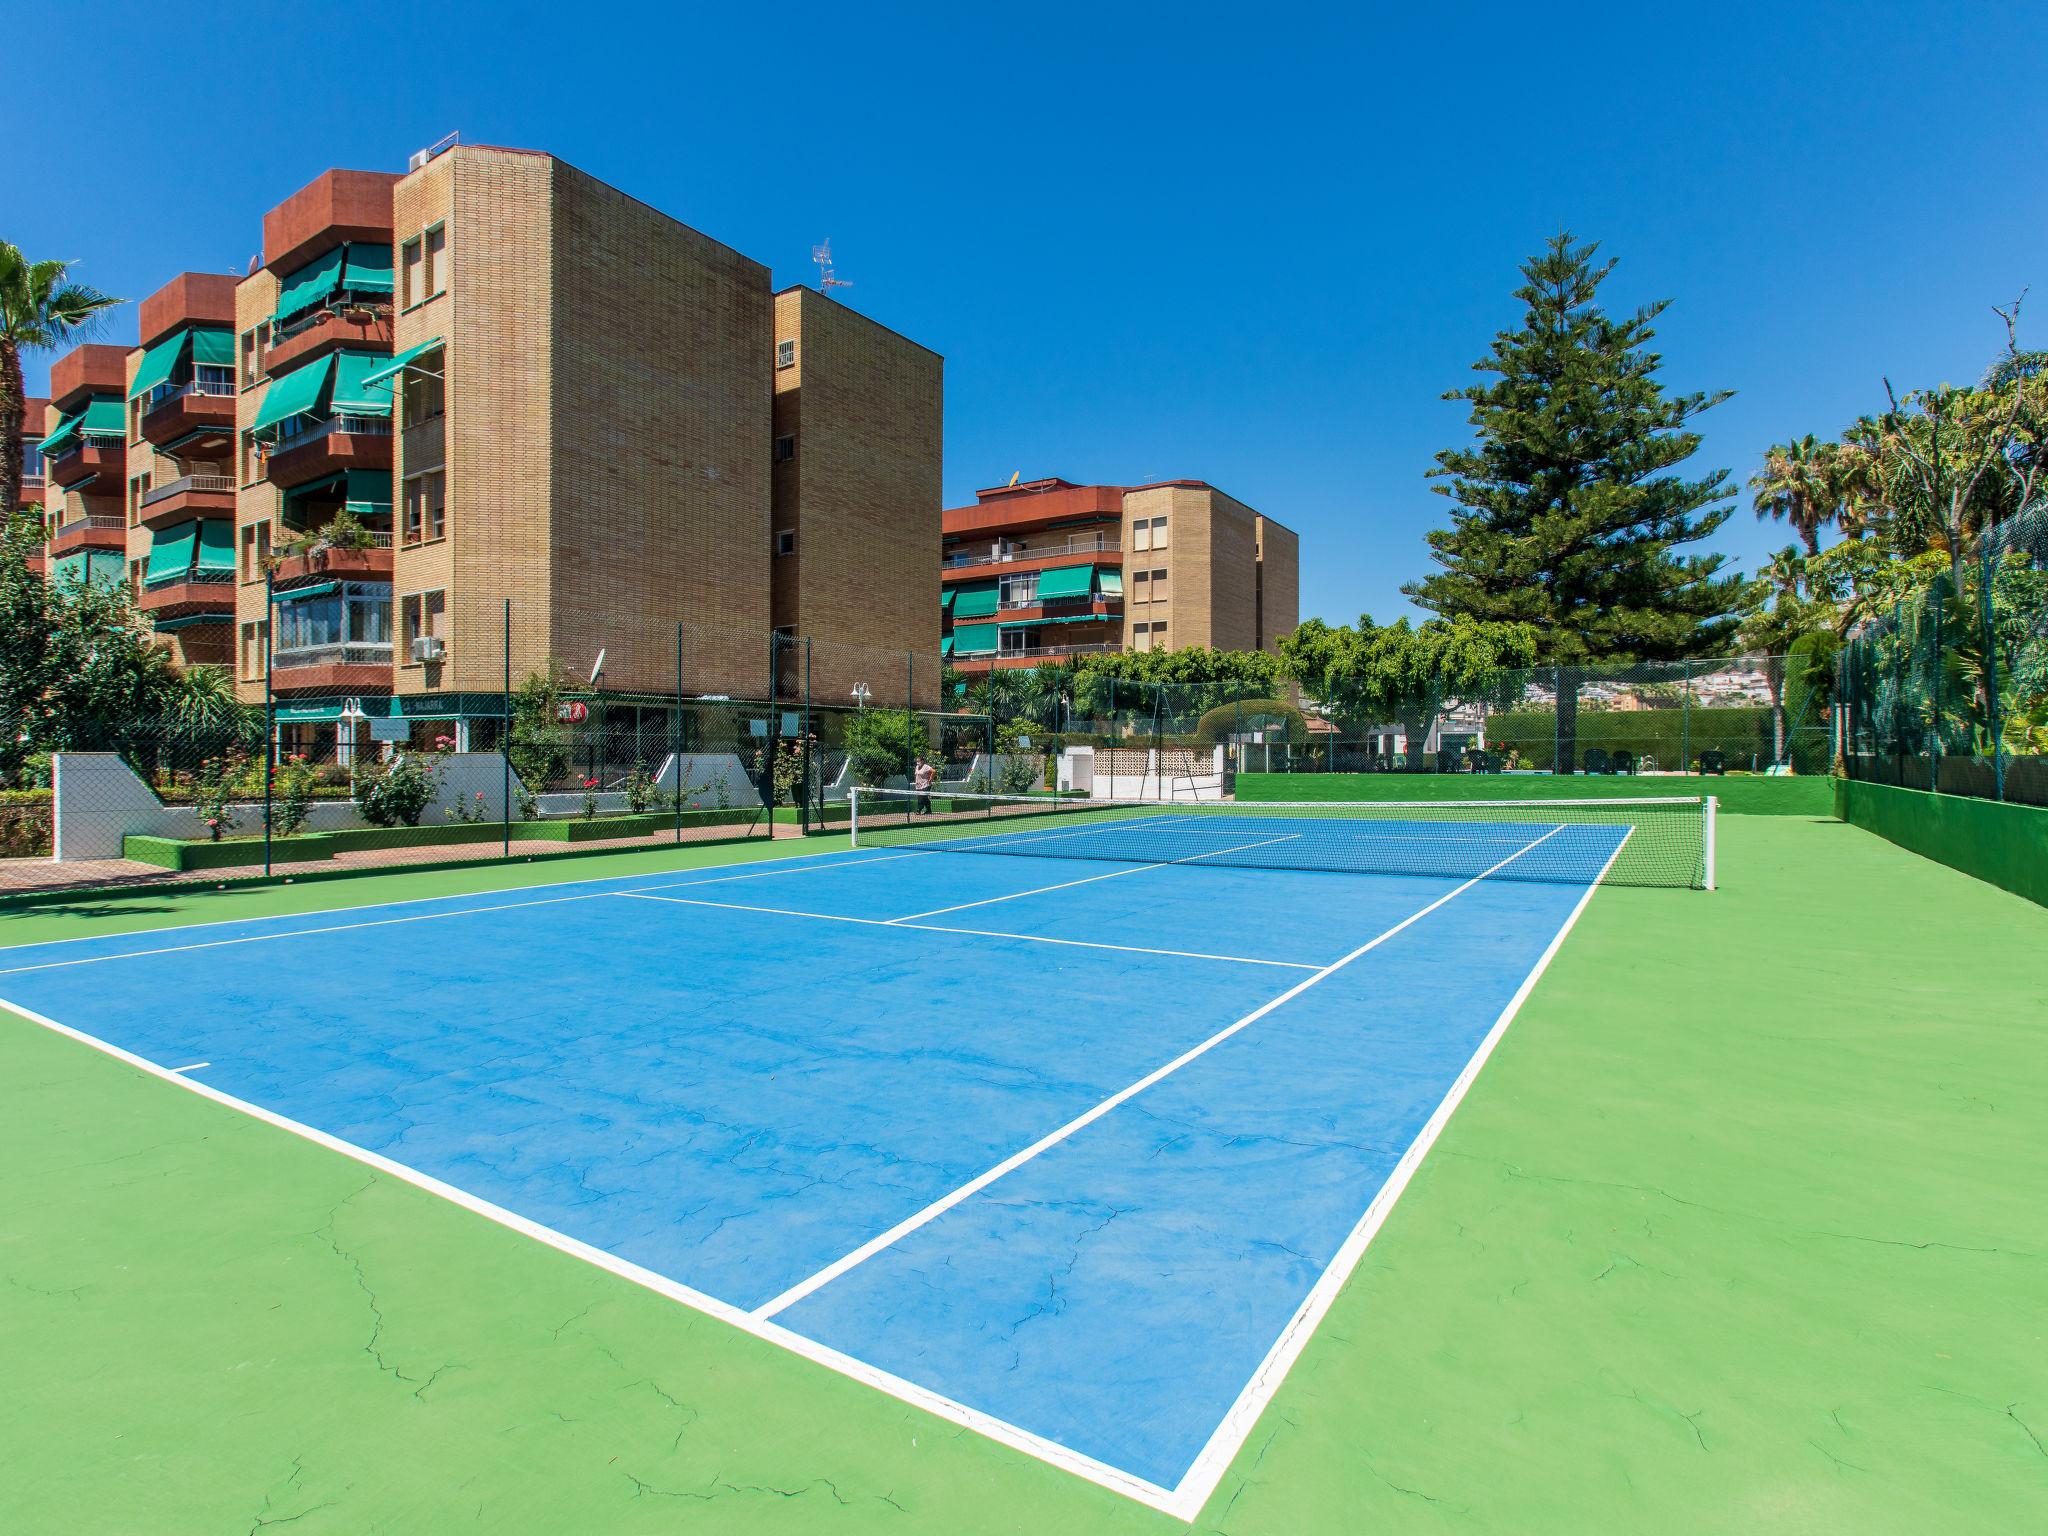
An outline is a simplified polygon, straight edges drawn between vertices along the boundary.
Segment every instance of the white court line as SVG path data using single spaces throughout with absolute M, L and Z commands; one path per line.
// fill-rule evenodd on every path
M 1559 825 L 1332 963 L 1321 968 L 1286 991 L 1081 1114 L 793 1286 L 754 1311 L 755 1318 L 768 1319 L 796 1303 L 1097 1120 L 1421 920 L 1565 828 Z
M 1195 1520 L 1302 1351 L 1494 1050 L 1575 925 L 1634 829 L 1629 828 L 1513 996 L 1366 1210 L 1173 1491 L 1174 1513 L 1191 1522 Z
M 781 1327 L 752 1317 L 748 1312 L 483 1199 L 404 1164 L 170 1070 L 94 1036 L 0 997 L 0 1008 L 88 1046 L 124 1063 L 424 1190 L 494 1222 L 918 1408 L 1161 1511 L 1174 1512 L 1171 1491 Z
M 1150 869 L 1173 867 L 1299 838 L 1301 833 L 1282 836 L 1193 856 L 1183 859 L 1149 861 L 1124 869 L 929 911 L 889 920 L 892 925 L 908 925 L 921 919 L 1013 900 L 1096 882 L 1144 872 Z
M 1168 817 L 1132 817 L 1085 826 L 1028 835 L 1012 833 L 993 832 L 984 840 L 992 844 L 999 843 L 1005 848 L 1046 841 L 1094 835 L 1108 831 L 1124 831 L 1135 825 L 1153 826 L 1175 826 L 1207 819 L 1181 815 Z M 991 826 L 1005 817 L 988 819 L 925 823 L 932 826 L 957 826 L 968 829 Z M 935 846 L 929 852 L 959 851 Z M 1076 809 L 1086 809 L 1086 802 L 1078 802 Z M 884 827 L 899 825 L 891 820 Z
M 0 968 L 1 976 L 284 939 L 299 938 L 438 919 L 486 914 L 545 905 L 590 900 L 631 892 L 585 891 L 577 894 L 364 920 L 355 922 L 260 933 L 228 938 Z M 776 869 L 707 877 L 701 880 L 681 881 L 646 889 L 677 889 L 767 875 L 871 865 L 912 855 L 900 854 L 871 859 L 846 858 L 840 865 L 805 865 L 799 869 Z M 415 899 L 409 902 L 368 904 L 357 908 L 331 909 L 336 912 L 373 910 L 420 903 Z M 786 864 L 850 850 L 824 850 L 816 854 L 786 856 L 776 862 Z M 563 885 L 610 884 L 632 876 L 612 876 L 558 884 Z M 282 921 L 258 917 L 187 926 L 191 928 L 218 926 L 224 923 Z M 291 914 L 291 916 L 320 916 L 328 913 Z M 53 941 L 57 943 L 79 943 L 85 939 Z
M 202 1061 L 168 1069 L 172 1073 L 182 1074 L 210 1067 L 210 1061 Z
M 879 919 L 668 896 L 650 892 L 617 892 L 617 897 L 723 910 L 729 910 L 917 932 L 928 932 L 1049 944 L 1055 945 L 1303 970 L 1318 970 L 1316 964 L 1232 955 L 1107 943 L 1046 936 Z

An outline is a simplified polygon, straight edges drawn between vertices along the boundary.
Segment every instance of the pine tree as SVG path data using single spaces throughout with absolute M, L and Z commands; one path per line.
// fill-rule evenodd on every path
M 1725 469 L 1691 481 L 1673 472 L 1700 447 L 1690 418 L 1727 398 L 1730 392 L 1666 395 L 1656 377 L 1663 358 L 1648 347 L 1664 301 L 1617 320 L 1598 306 L 1597 291 L 1615 263 L 1595 263 L 1597 244 L 1576 245 L 1566 231 L 1525 264 L 1516 296 L 1527 308 L 1520 329 L 1500 333 L 1474 371 L 1494 377 L 1443 396 L 1468 402 L 1477 442 L 1438 454 L 1434 489 L 1457 503 L 1450 526 L 1427 535 L 1440 570 L 1403 589 L 1419 605 L 1446 617 L 1528 623 L 1537 631 L 1540 663 L 1568 668 L 1594 661 L 1661 660 L 1716 653 L 1734 634 L 1748 590 L 1740 575 L 1721 575 L 1724 556 L 1676 553 L 1713 532 L 1731 515 L 1733 488 Z M 1559 695 L 1560 771 L 1569 771 L 1575 756 L 1576 687 L 1567 673 Z

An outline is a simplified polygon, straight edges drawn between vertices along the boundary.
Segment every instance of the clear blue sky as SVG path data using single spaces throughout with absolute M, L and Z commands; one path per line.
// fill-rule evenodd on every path
M 2026 337 L 2048 344 L 2048 6 L 1336 7 L 1320 22 L 1293 8 L 988 7 L 419 6 L 362 10 L 157 5 L 78 6 L 59 53 L 14 74 L 12 150 L 0 175 L 0 238 L 81 263 L 81 277 L 138 298 L 181 269 L 237 270 L 259 246 L 261 213 L 327 167 L 390 168 L 441 135 L 549 150 L 774 267 L 778 284 L 814 280 L 810 246 L 829 235 L 854 306 L 946 354 L 948 504 L 1016 472 L 1090 480 L 1209 479 L 1301 532 L 1304 615 L 1394 617 L 1447 505 L 1425 488 L 1433 454 L 1464 433 L 1462 408 L 1440 401 L 1514 311 L 1515 264 L 1562 225 L 1621 259 L 1608 290 L 1615 307 L 1670 297 L 1661 337 L 1671 385 L 1739 391 L 1709 418 L 1701 463 L 1748 475 L 1768 443 L 1807 430 L 1828 434 L 1881 401 L 1881 375 L 1907 385 L 1975 377 L 1998 341 L 1990 306 L 2041 282 Z M 1714 543 L 1750 565 L 1786 540 L 1745 501 Z M 133 340 L 131 309 L 108 339 Z

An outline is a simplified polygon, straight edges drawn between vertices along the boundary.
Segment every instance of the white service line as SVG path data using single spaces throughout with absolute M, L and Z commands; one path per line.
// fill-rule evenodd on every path
M 210 1067 L 210 1061 L 202 1061 L 168 1069 L 172 1073 L 182 1074 Z
M 1024 1148 L 755 1309 L 752 1315 L 758 1319 L 771 1318 L 1061 1142 L 1287 1003 L 1440 908 L 1565 828 L 1557 826 L 1330 964 L 1319 969 L 1283 993 Z
M 438 919 L 478 915 L 634 893 L 607 891 L 583 891 L 570 895 L 370 919 L 355 922 L 243 935 L 235 937 L 0 968 L 1 976 L 284 939 L 301 938 Z M 845 859 L 838 865 L 807 864 L 794 868 L 779 868 L 679 882 L 645 889 L 668 890 L 769 875 L 871 865 L 910 855 L 902 854 L 873 859 Z M 778 862 L 793 864 L 795 860 L 827 856 L 826 854 L 787 856 Z M 611 883 L 626 877 L 612 876 L 589 882 L 566 882 L 562 884 Z M 414 902 L 377 904 L 369 907 L 337 910 L 378 910 L 378 906 L 412 905 Z M 224 920 L 231 922 L 260 922 L 272 919 L 257 918 Z M 217 924 L 200 924 L 192 927 L 209 927 Z M 313 917 L 322 914 L 293 914 Z
M 616 892 L 617 897 L 723 910 L 729 910 L 914 932 L 927 932 L 1075 947 L 1311 971 L 1320 968 L 1311 963 L 1080 940 L 1057 937 L 888 920 L 668 896 L 650 892 Z
M 1530 994 L 1553 960 L 1634 830 L 1630 828 L 1623 836 L 1420 1131 L 1266 1355 L 1173 1492 L 1173 1512 L 1192 1522 L 1198 1515 L 1332 1304 Z
M 888 920 L 891 925 L 909 925 L 921 919 L 1008 901 L 1161 868 L 1173 867 L 1299 838 L 1301 833 L 1282 836 L 1180 859 L 1149 861 L 1111 872 L 915 914 Z

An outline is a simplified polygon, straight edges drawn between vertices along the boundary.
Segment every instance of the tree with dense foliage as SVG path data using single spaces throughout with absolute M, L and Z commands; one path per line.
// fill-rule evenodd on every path
M 1797 533 L 1808 556 L 1820 553 L 1820 532 L 1840 519 L 1846 499 L 1845 472 L 1840 445 L 1817 440 L 1809 433 L 1788 443 L 1773 446 L 1766 451 L 1760 471 L 1749 480 L 1756 517 L 1783 520 Z
M 15 244 L 0 241 L 0 516 L 11 516 L 20 503 L 25 441 L 25 387 L 21 359 L 26 351 L 55 351 L 86 335 L 100 316 L 123 301 L 68 279 L 68 263 L 53 260 L 29 261 Z
M 1494 702 L 1515 671 L 1536 661 L 1539 638 L 1534 626 L 1522 623 L 1499 623 L 1463 616 L 1430 620 L 1413 627 L 1405 618 L 1392 625 L 1377 625 L 1368 614 L 1355 627 L 1331 626 L 1316 618 L 1304 622 L 1281 645 L 1281 658 L 1288 675 L 1347 733 L 1354 734 L 1384 720 L 1400 722 L 1409 742 L 1408 767 L 1423 768 L 1423 745 L 1431 723 L 1448 702 Z
M 1522 267 L 1524 282 L 1514 293 L 1526 311 L 1518 329 L 1500 332 L 1474 370 L 1492 377 L 1444 396 L 1468 403 L 1476 441 L 1438 454 L 1434 489 L 1456 503 L 1451 526 L 1427 536 L 1440 570 L 1403 588 L 1419 605 L 1441 616 L 1530 625 L 1537 635 L 1537 661 L 1568 667 L 1594 661 L 1674 659 L 1719 651 L 1735 631 L 1747 588 L 1739 575 L 1721 573 L 1725 557 L 1677 552 L 1711 534 L 1730 516 L 1732 491 L 1726 470 L 1690 479 L 1676 472 L 1701 445 L 1692 418 L 1729 397 L 1727 392 L 1666 394 L 1657 377 L 1663 358 L 1649 347 L 1664 301 L 1617 319 L 1600 307 L 1598 291 L 1615 264 L 1595 261 L 1597 247 L 1561 233 Z M 1560 770 L 1568 772 L 1575 754 L 1576 686 L 1568 681 L 1559 696 Z

